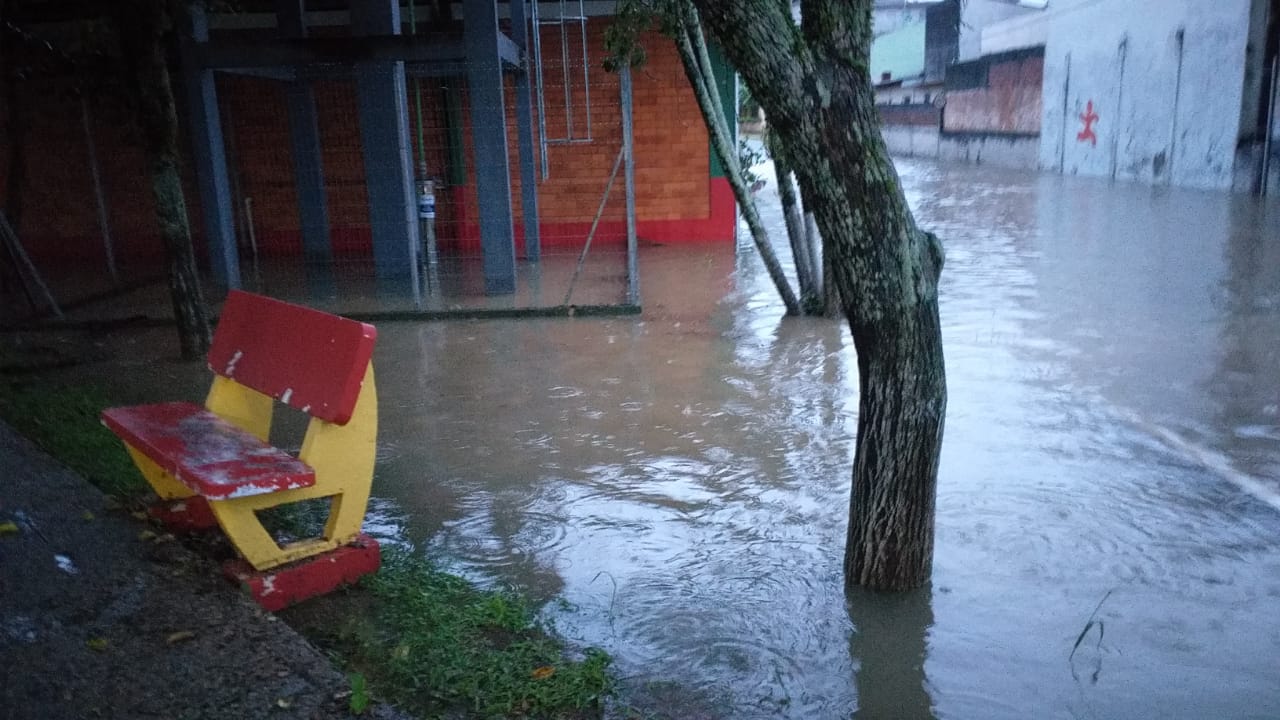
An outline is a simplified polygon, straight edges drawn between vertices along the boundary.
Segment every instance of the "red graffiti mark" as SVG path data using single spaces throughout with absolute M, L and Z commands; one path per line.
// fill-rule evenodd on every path
M 1099 120 L 1099 116 L 1094 110 L 1091 99 L 1087 104 L 1085 113 L 1080 115 L 1080 120 L 1084 123 L 1084 127 L 1077 135 L 1077 140 L 1081 142 L 1090 141 L 1092 146 L 1096 147 L 1097 141 L 1097 137 L 1092 127 L 1094 122 Z

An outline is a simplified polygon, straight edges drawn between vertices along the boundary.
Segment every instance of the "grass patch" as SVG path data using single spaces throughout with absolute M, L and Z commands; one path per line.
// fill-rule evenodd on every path
M 30 439 L 109 495 L 124 499 L 134 499 L 148 492 L 147 484 L 133 464 L 119 439 L 101 424 L 99 417 L 102 410 L 115 404 L 106 391 L 99 387 L 87 385 L 60 385 L 44 382 L 0 381 L 0 416 L 16 430 Z
M 460 577 L 440 570 L 428 562 L 399 549 L 386 548 L 381 572 L 366 581 L 367 589 L 350 595 L 369 594 L 368 612 L 345 612 L 346 618 L 336 624 L 314 616 L 301 623 L 303 632 L 345 661 L 349 668 L 367 677 L 373 693 L 423 717 L 536 718 L 571 719 L 600 717 L 604 699 L 613 691 L 609 655 L 593 648 L 569 658 L 564 645 L 538 622 L 533 607 L 515 593 L 482 590 Z

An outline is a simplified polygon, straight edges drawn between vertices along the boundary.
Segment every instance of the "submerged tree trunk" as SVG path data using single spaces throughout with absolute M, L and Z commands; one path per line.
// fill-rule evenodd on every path
M 788 315 L 800 315 L 801 308 L 775 254 L 744 178 L 738 156 L 730 141 L 723 108 L 720 102 L 701 29 L 696 16 L 696 9 L 686 0 L 681 0 L 674 19 L 676 44 L 688 79 L 693 89 L 706 126 L 711 137 L 712 146 L 724 167 L 739 206 L 751 233 L 756 248 L 784 304 Z
M 165 51 L 164 36 L 172 23 L 165 0 L 132 0 L 120 4 L 116 21 L 124 61 L 129 72 L 135 106 L 135 116 L 149 168 L 151 185 L 162 239 L 168 257 L 170 294 L 178 330 L 182 356 L 187 359 L 197 359 L 207 352 L 211 338 L 210 321 L 200 285 L 179 168 L 177 116 Z
M 885 590 L 904 590 L 925 584 L 931 572 L 936 481 L 946 403 L 946 389 L 936 287 L 942 264 L 942 247 L 935 236 L 917 229 L 879 131 L 868 70 L 872 0 L 801 0 L 802 27 L 795 27 L 788 4 L 770 0 L 696 0 L 709 29 L 764 108 L 798 174 L 804 199 L 810 202 L 827 249 L 859 360 L 860 405 L 845 561 L 846 584 Z

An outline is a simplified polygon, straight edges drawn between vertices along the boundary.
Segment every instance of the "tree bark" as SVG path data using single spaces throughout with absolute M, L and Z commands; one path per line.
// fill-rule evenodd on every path
M 131 0 L 119 4 L 116 26 L 133 93 L 136 120 L 149 166 L 151 188 L 163 243 L 167 254 L 169 287 L 183 359 L 197 359 L 207 352 L 211 339 L 210 324 L 197 269 L 180 174 L 177 117 L 163 38 L 173 23 L 165 0 Z
M 806 250 L 810 263 L 811 277 L 815 278 L 815 291 L 820 297 L 817 305 L 821 306 L 825 304 L 821 298 L 825 290 L 825 278 L 820 258 L 821 236 L 818 230 L 815 215 L 810 211 L 804 209 L 804 239 Z M 814 314 L 821 314 L 822 310 L 820 307 Z M 803 209 L 803 198 L 801 202 Z
M 26 136 L 28 124 L 26 106 L 24 101 L 20 50 L 18 39 L 6 37 L 8 31 L 2 26 L 8 16 L 8 3 L 0 3 L 0 71 L 6 75 L 6 130 L 9 153 L 5 182 L 6 194 L 4 207 L 9 224 L 16 233 L 20 233 L 23 210 L 23 195 L 26 179 Z
M 786 229 L 796 271 L 802 307 L 805 314 L 812 314 L 816 311 L 819 300 L 806 240 L 804 222 L 797 198 L 793 174 L 785 154 L 775 141 L 771 138 L 768 144 L 774 164 L 778 195 L 781 202 Z
M 931 572 L 936 482 L 946 403 L 946 388 L 936 287 L 944 256 L 938 238 L 917 228 L 880 134 L 868 70 L 871 33 L 871 0 L 801 0 L 803 25 L 797 28 L 786 4 L 771 0 L 696 0 L 710 31 L 764 108 L 797 172 L 804 198 L 810 202 L 827 249 L 857 353 L 860 385 L 859 417 L 844 565 L 847 584 L 883 590 L 906 590 L 926 583 Z
M 724 167 L 740 209 L 747 223 L 758 253 L 785 306 L 787 315 L 800 315 L 800 305 L 774 252 L 742 173 L 738 156 L 730 141 L 724 113 L 716 90 L 705 43 L 695 9 L 687 0 L 681 0 L 676 21 L 675 40 L 686 75 L 693 89 L 706 126 L 711 137 L 712 146 Z

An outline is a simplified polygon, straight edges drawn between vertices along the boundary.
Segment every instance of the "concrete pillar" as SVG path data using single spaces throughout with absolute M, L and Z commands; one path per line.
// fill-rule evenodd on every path
M 514 294 L 516 285 L 516 271 L 502 70 L 498 47 L 498 18 L 495 0 L 464 0 L 464 41 L 466 56 L 480 228 L 486 294 Z
M 520 47 L 523 61 L 522 67 L 515 72 L 515 83 L 519 170 L 521 180 L 523 225 L 525 241 L 525 256 L 528 260 L 537 262 L 540 258 L 540 242 L 537 180 L 533 144 L 532 103 L 529 70 L 529 47 L 524 0 L 511 0 L 512 39 Z
M 395 61 L 358 62 L 356 70 L 358 110 L 376 273 L 379 280 L 394 281 L 397 289 L 401 281 L 410 281 L 416 300 L 419 292 L 418 275 L 419 234 L 414 194 L 404 63 Z M 355 0 L 352 4 L 352 30 L 355 35 L 400 35 L 400 16 L 398 0 Z
M 240 288 L 241 280 L 233 214 L 235 210 L 231 196 L 215 81 L 213 71 L 194 67 L 189 63 L 184 63 L 185 81 L 189 108 L 191 137 L 196 175 L 200 194 L 205 236 L 213 279 L 224 288 Z M 207 20 L 202 3 L 195 3 L 190 7 L 191 37 L 196 42 L 207 42 L 209 38 Z
M 305 261 L 310 265 L 329 265 L 332 257 L 320 140 L 314 95 L 310 82 L 303 79 L 296 79 L 289 82 L 286 90 L 287 110 L 301 233 Z M 277 0 L 278 33 L 284 38 L 301 38 L 307 36 L 301 0 Z

